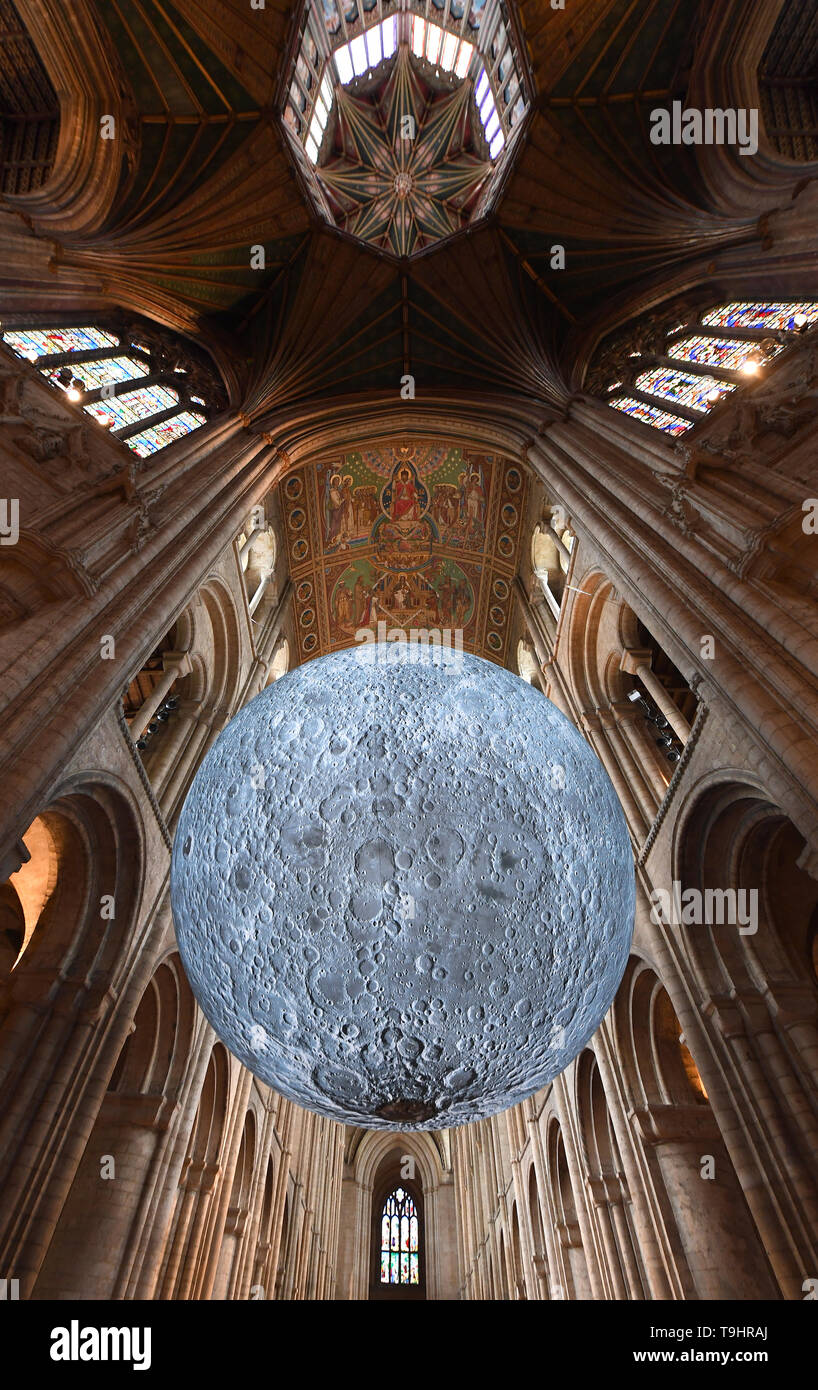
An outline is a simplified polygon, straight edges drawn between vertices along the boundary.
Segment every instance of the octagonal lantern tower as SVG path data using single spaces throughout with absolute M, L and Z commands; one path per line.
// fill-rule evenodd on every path
M 522 138 L 533 93 L 515 15 L 502 0 L 376 0 L 367 8 L 365 0 L 305 0 L 297 19 L 279 96 L 280 122 L 308 199 L 320 217 L 343 232 L 399 259 L 417 255 L 485 217 L 493 207 Z

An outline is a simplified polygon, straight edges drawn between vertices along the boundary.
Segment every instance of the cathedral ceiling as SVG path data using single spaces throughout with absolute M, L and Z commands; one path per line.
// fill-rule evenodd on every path
M 462 390 L 560 403 L 566 398 L 580 347 L 613 300 L 754 237 L 754 222 L 721 221 L 710 208 L 694 163 L 649 144 L 647 110 L 685 94 L 708 10 L 691 0 L 572 0 L 565 10 L 553 10 L 548 0 L 522 0 L 519 11 L 535 84 L 534 112 L 519 155 L 490 221 L 403 263 L 347 240 L 315 219 L 302 195 L 277 125 L 276 102 L 290 40 L 292 12 L 285 0 L 270 0 L 258 11 L 242 0 L 147 0 L 82 0 L 79 10 L 96 17 L 110 63 L 122 88 L 126 138 L 118 187 L 100 214 L 97 232 L 67 237 L 59 249 L 60 265 L 95 274 L 105 295 L 218 345 L 235 372 L 245 413 L 259 422 L 300 402 L 355 392 L 396 391 L 402 374 L 415 375 L 418 392 Z M 566 269 L 551 268 L 553 244 L 565 245 Z M 250 246 L 264 246 L 265 268 L 250 267 Z
M 450 631 L 448 641 L 504 665 L 506 658 L 527 485 L 523 470 L 509 459 L 449 439 L 415 440 L 397 444 L 387 441 L 333 456 L 290 473 L 281 490 L 288 559 L 294 592 L 294 623 L 301 661 L 355 644 L 365 628 L 383 642 L 390 632 Z

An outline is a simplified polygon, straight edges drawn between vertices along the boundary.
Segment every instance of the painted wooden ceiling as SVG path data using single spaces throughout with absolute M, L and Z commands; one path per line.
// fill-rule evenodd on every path
M 385 441 L 335 455 L 291 473 L 282 486 L 283 523 L 294 596 L 294 624 L 300 661 L 373 639 L 385 642 L 436 641 L 506 664 L 513 613 L 513 585 L 518 566 L 527 496 L 527 479 L 522 468 L 512 460 L 451 439 L 406 439 L 400 443 Z
M 415 376 L 417 393 L 466 391 L 561 404 L 571 391 L 574 367 L 601 313 L 706 255 L 715 257 L 756 236 L 755 218 L 725 220 L 713 212 L 691 157 L 655 148 L 647 137 L 647 113 L 654 105 L 684 96 L 710 4 L 689 0 L 571 0 L 564 10 L 552 9 L 550 0 L 521 0 L 518 9 L 536 88 L 533 121 L 491 220 L 410 261 L 395 263 L 368 247 L 351 244 L 312 216 L 295 178 L 276 119 L 277 92 L 286 63 L 293 12 L 286 0 L 267 0 L 263 10 L 232 0 L 80 0 L 71 23 L 87 27 L 82 40 L 102 45 L 121 88 L 127 128 L 118 183 L 94 228 L 64 236 L 58 249 L 61 271 L 94 275 L 111 301 L 150 314 L 206 343 L 216 343 L 238 381 L 236 404 L 258 422 L 303 404 L 361 392 L 396 393 L 403 374 Z M 552 268 L 554 243 L 565 246 L 566 269 Z M 264 269 L 252 268 L 250 247 L 264 247 Z

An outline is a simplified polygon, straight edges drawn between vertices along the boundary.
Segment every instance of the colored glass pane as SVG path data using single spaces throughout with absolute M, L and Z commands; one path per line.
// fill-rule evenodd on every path
M 98 328 L 90 327 L 8 330 L 3 335 L 4 340 L 21 356 L 35 362 L 41 356 L 94 350 L 99 348 L 118 345 L 118 338 Z
M 718 307 L 707 314 L 702 321 L 706 326 L 722 326 L 736 328 L 765 328 L 795 331 L 800 325 L 795 323 L 796 316 L 802 315 L 809 324 L 818 322 L 818 303 L 812 302 L 768 303 L 751 303 L 737 302 Z
M 381 1221 L 380 1282 L 404 1285 L 419 1282 L 419 1226 L 417 1212 L 413 1198 L 402 1188 L 397 1188 L 387 1198 L 382 1211 Z
M 148 369 L 147 365 L 129 357 L 105 358 L 101 361 L 74 364 L 70 367 L 74 377 L 81 380 L 87 390 L 93 390 L 107 384 L 146 376 Z M 58 380 L 58 374 L 64 368 L 43 368 L 43 374 L 50 380 Z
M 160 384 L 149 387 L 142 387 L 118 396 L 92 403 L 83 408 L 103 424 L 112 419 L 114 429 L 121 429 L 154 415 L 172 408 L 178 404 L 178 394 Z
M 184 411 L 159 424 L 147 428 L 126 441 L 129 447 L 142 457 L 159 450 L 205 423 L 205 416 L 192 412 Z
M 703 412 L 709 411 L 713 403 L 707 396 L 714 391 L 730 392 L 736 388 L 732 383 L 720 382 L 709 376 L 696 376 L 669 368 L 657 367 L 640 374 L 634 382 L 636 389 L 683 405 L 688 408 Z
M 673 435 L 681 435 L 692 427 L 691 423 L 652 406 L 628 397 L 620 397 L 608 402 L 613 407 L 647 424 Z
M 668 350 L 669 357 L 695 362 L 705 366 L 717 366 L 724 369 L 739 371 L 748 360 L 758 353 L 758 345 L 752 341 L 731 340 L 705 337 L 688 337 L 671 345 Z M 783 351 L 783 347 L 777 345 L 768 355 L 772 357 Z

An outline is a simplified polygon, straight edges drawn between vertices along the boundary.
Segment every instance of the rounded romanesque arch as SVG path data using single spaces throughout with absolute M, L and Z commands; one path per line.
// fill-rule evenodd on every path
M 158 965 L 143 995 L 113 1071 L 35 1287 L 34 1297 L 110 1298 L 119 1295 L 131 1279 L 155 1205 L 155 1168 L 161 1159 L 192 1051 L 196 1004 L 176 953 Z
M 674 1279 L 685 1298 L 774 1297 L 774 1284 L 737 1175 L 709 1101 L 707 1091 L 669 995 L 651 966 L 633 957 L 614 1005 L 614 1020 L 627 1103 L 632 1109 L 632 1130 L 640 1163 L 648 1169 L 661 1215 L 656 1236 L 668 1251 Z

